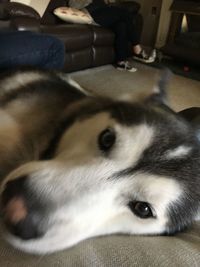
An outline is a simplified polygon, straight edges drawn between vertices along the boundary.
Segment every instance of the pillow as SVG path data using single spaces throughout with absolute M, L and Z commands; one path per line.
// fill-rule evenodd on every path
M 60 8 L 56 8 L 53 13 L 59 18 L 64 21 L 72 23 L 83 24 L 93 24 L 94 22 L 92 18 L 89 14 L 89 13 L 82 11 L 79 10 L 74 8 L 64 7 L 58 7 Z

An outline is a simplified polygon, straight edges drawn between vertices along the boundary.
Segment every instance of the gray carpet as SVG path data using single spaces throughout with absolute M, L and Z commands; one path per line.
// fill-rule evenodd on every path
M 137 63 L 133 63 L 138 69 L 138 71 L 134 73 L 123 71 L 116 70 L 112 65 L 108 65 L 100 67 L 77 72 L 70 74 L 80 85 L 88 90 L 96 93 L 97 94 L 104 95 L 117 98 L 122 98 L 131 97 L 137 99 L 142 97 L 150 92 L 156 83 L 158 79 L 160 74 L 160 70 L 150 67 L 150 66 Z M 195 106 L 200 106 L 200 82 L 195 80 L 190 79 L 177 75 L 173 75 L 170 83 L 168 92 L 169 94 L 169 100 L 171 107 L 177 111 L 190 107 Z

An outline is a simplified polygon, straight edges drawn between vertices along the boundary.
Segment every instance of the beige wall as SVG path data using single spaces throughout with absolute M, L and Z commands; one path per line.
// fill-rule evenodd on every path
M 170 7 L 173 1 L 174 0 L 163 0 L 161 11 L 159 26 L 158 30 L 156 43 L 156 47 L 161 47 L 165 44 L 168 33 L 169 25 L 170 24 L 171 12 L 169 10 Z

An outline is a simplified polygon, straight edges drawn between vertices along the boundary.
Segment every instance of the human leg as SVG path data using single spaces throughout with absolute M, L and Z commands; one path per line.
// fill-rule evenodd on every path
M 140 34 L 135 27 L 133 23 L 133 16 L 128 10 L 113 6 L 114 7 L 110 7 L 108 6 L 106 7 L 97 9 L 91 13 L 91 15 L 96 23 L 97 23 L 104 27 L 111 28 L 117 23 L 122 22 L 126 25 L 126 30 L 129 41 L 131 41 L 132 44 L 136 45 L 140 43 Z
M 154 62 L 156 57 L 155 50 L 152 51 L 150 55 L 145 52 L 147 51 L 145 51 L 140 43 L 140 31 L 133 22 L 133 15 L 127 10 L 116 7 L 111 7 L 111 12 L 115 13 L 118 17 L 118 18 L 121 22 L 123 21 L 126 26 L 127 37 L 128 41 L 130 41 L 132 45 L 132 50 L 134 57 L 134 59 L 136 59 L 142 62 L 146 63 L 150 63 Z
M 117 7 L 113 6 L 115 7 L 106 7 L 98 9 L 91 13 L 91 15 L 95 21 L 97 23 L 104 27 L 110 28 L 112 29 L 116 29 L 116 25 L 122 23 L 125 25 L 124 29 L 126 33 L 126 39 L 123 40 L 123 35 L 124 34 L 120 31 L 116 31 L 114 30 L 116 37 L 116 42 L 120 33 L 122 37 L 122 38 L 119 39 L 122 39 L 121 43 L 123 42 L 128 43 L 126 42 L 131 42 L 132 46 L 132 52 L 134 56 L 134 58 L 138 60 L 143 62 L 150 63 L 154 61 L 155 59 L 155 52 L 154 52 L 150 55 L 147 54 L 142 47 L 140 43 L 140 36 L 141 30 L 138 28 L 136 26 L 133 22 L 133 16 L 128 10 Z M 116 45 L 116 51 L 117 55 L 123 53 L 120 51 L 124 51 L 120 48 L 123 46 L 122 43 L 120 46 Z M 129 46 L 124 44 L 124 49 L 127 46 Z M 125 55 L 125 50 L 124 53 Z
M 119 9 L 117 9 L 106 6 L 107 7 L 97 9 L 92 12 L 91 13 L 91 17 L 92 16 L 95 22 L 104 27 L 111 29 L 115 34 L 115 44 L 116 58 L 117 66 L 121 69 L 125 69 L 131 71 L 136 71 L 136 69 L 127 64 L 126 60 L 128 56 L 128 42 L 129 42 L 127 34 L 127 27 L 125 21 L 120 18 Z
M 126 24 L 122 21 L 118 21 L 112 28 L 115 34 L 115 41 L 116 59 L 117 63 L 116 64 L 117 69 L 122 70 L 126 70 L 130 72 L 134 72 L 138 69 L 135 68 L 126 60 L 128 56 L 128 44 L 127 33 Z
M 125 60 L 128 56 L 128 45 L 127 32 L 125 23 L 122 21 L 117 21 L 112 27 L 112 29 L 115 34 L 115 43 L 116 57 L 117 61 L 121 61 Z
M 2 32 L 0 35 L 1 40 L 0 45 L 0 68 L 2 69 L 19 67 L 20 66 L 33 66 L 46 69 L 62 69 L 64 64 L 64 44 L 57 39 L 51 36 L 43 34 L 38 34 L 30 32 Z

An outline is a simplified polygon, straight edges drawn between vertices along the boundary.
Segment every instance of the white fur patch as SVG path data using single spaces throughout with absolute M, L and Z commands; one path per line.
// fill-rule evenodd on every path
M 161 233 L 165 231 L 165 226 L 168 221 L 167 213 L 166 213 L 168 205 L 179 198 L 183 191 L 178 182 L 174 180 L 164 177 L 154 175 L 142 174 L 136 174 L 131 178 L 130 183 L 125 182 L 123 177 L 121 182 L 118 184 L 119 190 L 122 188 L 125 195 L 129 195 L 130 199 L 125 200 L 124 207 L 126 207 L 128 201 L 132 200 L 146 202 L 150 204 L 155 218 L 143 219 L 139 218 L 128 210 L 124 208 L 118 208 L 118 211 L 113 218 L 106 221 L 105 225 L 103 224 L 98 234 L 120 233 L 143 234 L 152 234 Z
M 193 148 L 186 146 L 182 145 L 174 149 L 167 152 L 166 157 L 167 159 L 171 159 L 182 158 L 189 155 L 189 154 L 192 149 Z
M 81 156 L 81 161 L 91 156 L 91 161 L 95 156 L 102 155 L 98 147 L 98 143 L 97 143 L 99 134 L 104 130 L 109 127 L 113 128 L 116 133 L 116 143 L 111 151 L 109 158 L 113 160 L 118 165 L 117 169 L 123 169 L 132 165 L 136 164 L 139 159 L 146 148 L 150 146 L 153 141 L 154 135 L 154 129 L 146 124 L 145 123 L 131 127 L 119 125 L 114 119 L 111 119 L 109 114 L 105 113 L 100 113 L 90 118 L 80 122 L 79 121 L 74 124 L 70 128 L 63 136 L 60 142 L 57 152 L 58 157 L 67 160 L 72 158 L 77 154 L 76 158 Z
M 41 73 L 33 71 L 29 71 L 22 73 L 24 72 L 17 73 L 11 77 L 5 78 L 1 81 L 0 86 L 1 90 L 0 91 L 0 97 L 6 94 L 5 93 L 5 92 L 9 92 L 15 90 L 19 90 L 19 87 L 23 86 L 29 83 L 39 80 L 49 79 L 48 75 L 46 75 L 43 73 Z

